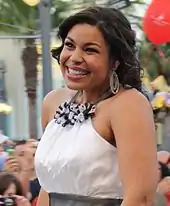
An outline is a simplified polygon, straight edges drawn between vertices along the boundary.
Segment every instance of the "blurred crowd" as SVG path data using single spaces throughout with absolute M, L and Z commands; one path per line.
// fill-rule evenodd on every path
M 40 189 L 40 185 L 36 176 L 34 165 L 34 158 L 36 150 L 38 143 L 39 142 L 33 139 L 18 141 L 11 141 L 5 136 L 1 134 L 0 137 L 0 205 L 8 206 L 14 206 L 12 205 L 21 206 L 36 206 L 36 204 Z
M 170 206 L 170 153 L 167 151 L 160 151 L 157 153 L 158 161 L 159 181 L 157 189 L 157 193 L 161 196 L 158 196 L 157 201 L 157 205 L 164 206 Z
M 37 201 L 40 190 L 40 185 L 38 181 L 34 167 L 34 158 L 37 146 L 38 146 L 38 141 L 33 139 L 18 141 L 13 141 L 9 140 L 6 136 L 0 134 L 0 205 L 5 206 L 12 205 L 21 206 L 36 206 Z M 159 177 L 160 177 L 157 190 L 156 206 L 170 206 L 170 153 L 166 151 L 160 151 L 157 153 L 158 159 L 158 165 Z

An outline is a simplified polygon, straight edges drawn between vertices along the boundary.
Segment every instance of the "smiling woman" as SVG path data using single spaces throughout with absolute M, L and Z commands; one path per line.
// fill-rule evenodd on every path
M 158 178 L 156 151 L 155 130 L 151 106 L 146 98 L 142 93 L 140 74 L 141 67 L 136 57 L 135 40 L 135 34 L 128 21 L 121 12 L 115 9 L 102 8 L 98 7 L 90 7 L 66 19 L 59 27 L 59 36 L 62 41 L 62 45 L 57 49 L 52 51 L 53 57 L 58 60 L 65 81 L 68 88 L 50 92 L 45 98 L 43 102 L 42 119 L 42 124 L 45 131 L 39 144 L 35 157 L 35 163 L 38 178 L 43 189 L 38 202 L 38 206 L 63 206 L 67 205 L 86 206 L 117 206 L 121 204 L 123 206 L 149 206 L 153 204 Z
M 108 85 L 107 76 L 108 78 L 108 62 L 107 47 L 103 38 L 99 30 L 95 27 L 88 24 L 78 24 L 73 27 L 69 32 L 64 42 L 64 46 L 62 51 L 60 55 L 60 62 L 61 70 L 65 78 L 67 84 L 69 88 L 74 89 L 82 89 L 86 88 L 88 90 L 92 87 L 97 87 L 103 82 L 103 90 L 107 89 Z M 77 34 L 82 37 L 78 39 L 76 37 Z M 75 65 L 75 61 L 77 62 Z

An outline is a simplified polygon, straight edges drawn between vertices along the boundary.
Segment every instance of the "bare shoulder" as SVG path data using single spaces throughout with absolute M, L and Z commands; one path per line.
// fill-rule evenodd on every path
M 152 108 L 150 103 L 145 96 L 141 93 L 134 89 L 130 89 L 132 90 L 127 90 L 123 91 L 114 99 L 112 99 L 112 103 L 110 105 L 112 108 L 109 109 L 110 119 L 112 130 L 118 142 L 121 140 L 124 141 L 124 139 L 135 139 L 134 143 L 137 139 L 140 143 L 141 138 L 143 142 L 144 141 L 147 141 L 149 136 L 150 137 L 155 140 L 155 130 L 153 114 Z
M 64 95 L 66 91 L 66 89 L 62 88 L 61 89 L 55 90 L 53 90 L 46 95 L 43 100 L 43 105 L 49 105 L 51 101 L 57 100 L 58 99 Z
M 73 93 L 75 92 L 66 88 L 59 88 L 61 89 L 53 90 L 47 94 L 44 98 L 43 103 L 48 103 L 52 101 L 50 100 L 57 100 L 57 102 L 60 101 L 59 99 L 67 98 Z
M 57 90 L 54 90 L 48 93 L 45 97 L 43 101 L 43 105 L 45 105 L 45 107 L 49 107 L 53 106 L 54 103 L 55 107 L 59 106 L 59 104 L 60 104 L 64 101 L 68 100 L 68 99 L 72 98 L 72 97 L 75 93 L 76 92 L 69 89 L 65 88 L 61 88 Z
M 151 105 L 147 98 L 141 93 L 138 91 L 134 89 L 128 89 L 130 90 L 125 90 L 120 92 L 117 97 L 113 98 L 111 105 L 113 106 L 112 108 L 113 113 L 111 114 L 115 115 L 113 114 L 117 115 L 119 112 L 119 115 L 126 115 L 130 114 L 131 116 L 135 115 L 135 113 L 139 111 L 140 112 L 144 112 L 144 111 L 152 115 L 152 110 Z
M 44 98 L 42 105 L 42 125 L 44 129 L 49 122 L 50 122 L 54 115 L 56 110 L 61 103 L 70 99 L 75 93 L 75 91 L 70 90 L 66 88 L 61 88 L 57 90 L 54 90 L 48 93 Z

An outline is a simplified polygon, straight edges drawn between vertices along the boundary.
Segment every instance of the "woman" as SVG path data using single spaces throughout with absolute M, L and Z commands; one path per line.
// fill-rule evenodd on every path
M 53 57 L 58 60 L 66 85 L 69 88 L 50 92 L 44 100 L 42 114 L 42 124 L 45 130 L 42 138 L 39 144 L 35 157 L 36 171 L 41 185 L 43 189 L 40 193 L 38 206 L 43 206 L 47 205 L 56 206 L 72 205 L 95 206 L 113 205 L 132 206 L 148 206 L 153 203 L 158 179 L 155 134 L 152 110 L 149 102 L 141 92 L 140 65 L 136 57 L 135 44 L 135 35 L 128 21 L 121 12 L 115 9 L 102 8 L 98 7 L 90 7 L 66 19 L 59 27 L 59 36 L 62 42 L 61 47 L 53 51 Z
M 7 200 L 7 198 L 15 202 L 16 204 L 16 206 L 30 206 L 30 204 L 28 200 L 24 197 L 22 186 L 18 178 L 15 176 L 9 173 L 2 173 L 0 176 L 0 204 L 6 200 Z

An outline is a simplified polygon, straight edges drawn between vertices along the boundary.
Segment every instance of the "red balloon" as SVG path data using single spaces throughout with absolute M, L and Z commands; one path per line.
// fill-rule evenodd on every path
M 149 40 L 154 44 L 162 44 L 166 43 L 170 41 L 170 0 L 153 0 L 149 6 L 145 14 L 143 21 L 143 25 L 144 31 Z

